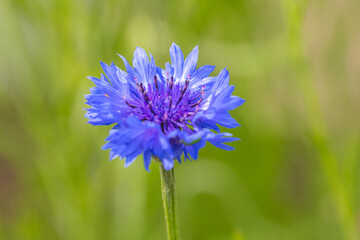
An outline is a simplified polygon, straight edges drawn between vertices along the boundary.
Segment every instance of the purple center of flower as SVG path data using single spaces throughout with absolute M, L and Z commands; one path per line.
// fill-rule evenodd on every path
M 124 97 L 124 102 L 131 108 L 130 113 L 136 116 L 141 120 L 154 122 L 160 125 L 164 134 L 175 129 L 190 130 L 194 127 L 191 121 L 193 116 L 199 111 L 204 95 L 204 88 L 203 86 L 200 92 L 193 92 L 189 90 L 190 75 L 184 83 L 175 83 L 173 76 L 167 78 L 165 83 L 160 83 L 156 76 L 154 76 L 153 84 L 148 83 L 148 84 L 139 83 L 136 78 L 134 79 L 136 83 L 136 87 L 139 94 L 131 100 Z

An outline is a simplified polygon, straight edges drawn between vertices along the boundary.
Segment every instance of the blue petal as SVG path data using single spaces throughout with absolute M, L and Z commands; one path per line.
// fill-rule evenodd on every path
M 201 128 L 206 128 L 215 130 L 216 132 L 220 132 L 220 128 L 216 125 L 216 123 L 210 120 L 204 119 L 200 119 L 194 123 L 196 124 L 196 125 Z
M 103 93 L 112 94 L 116 94 L 118 92 L 108 81 L 105 76 L 106 75 L 101 74 L 101 79 L 100 79 L 90 76 L 87 78 L 89 79 L 100 88 L 103 92 Z
M 240 126 L 235 119 L 231 117 L 230 113 L 226 112 L 220 112 L 222 113 L 217 113 L 217 116 L 215 120 L 213 121 L 225 127 L 230 128 L 240 127 Z
M 164 82 L 164 73 L 165 75 L 167 74 L 163 72 L 165 72 L 162 68 L 158 67 L 156 67 L 156 71 L 158 79 L 159 80 L 161 81 L 159 82 Z
M 219 109 L 228 109 L 227 104 L 230 100 L 232 92 L 233 92 L 235 87 L 233 86 L 227 86 L 225 87 L 212 98 L 212 107 L 215 107 Z M 214 87 L 216 90 L 216 85 Z
M 144 166 L 146 170 L 146 171 L 150 172 L 149 167 L 149 166 L 151 162 L 151 160 L 152 154 L 150 150 L 146 150 L 148 151 L 145 151 L 143 156 L 144 160 Z
M 112 64 L 111 67 L 104 63 L 105 62 L 100 62 L 100 64 L 104 71 L 110 82 L 115 85 L 118 84 L 118 80 L 119 81 L 116 74 L 116 69 L 114 69 L 115 65 Z
M 206 143 L 205 141 L 201 141 L 195 144 L 191 145 L 189 145 L 185 146 L 186 150 L 194 160 L 197 160 L 198 156 L 198 153 L 201 148 L 205 147 Z
M 198 58 L 199 51 L 198 50 L 198 46 L 196 46 L 188 56 L 185 61 L 184 66 L 183 73 L 181 79 L 187 79 L 189 75 L 191 76 L 196 69 Z
M 224 144 L 223 143 L 227 142 L 231 142 L 240 140 L 240 139 L 232 137 L 226 137 L 228 138 L 220 137 L 216 137 L 212 139 L 207 140 L 213 145 L 221 149 L 230 151 L 236 149 L 232 147 Z
M 167 62 L 165 65 L 165 69 L 164 78 L 167 79 L 174 75 L 174 69 L 171 65 L 171 64 Z
M 181 80 L 182 75 L 183 71 L 184 61 L 184 57 L 182 52 L 179 46 L 174 43 L 173 43 L 171 47 L 170 48 L 170 55 L 172 66 L 174 69 L 174 76 L 177 80 Z
M 191 80 L 190 85 L 189 83 L 190 89 L 191 87 L 193 91 L 200 91 L 203 86 L 207 86 L 207 89 L 210 95 L 213 92 L 209 91 L 215 83 L 216 81 L 216 77 L 207 77 L 203 79 L 195 79 Z
M 88 123 L 96 126 L 97 125 L 108 125 L 112 124 L 116 121 L 113 115 L 108 111 L 103 111 L 99 110 L 98 112 L 90 111 L 90 109 L 89 108 L 87 113 L 85 113 L 85 118 L 86 116 L 89 120 Z
M 131 165 L 135 160 L 136 158 L 140 153 L 133 153 L 135 154 L 128 155 L 126 158 L 125 163 L 125 167 L 127 167 Z
M 123 62 L 125 66 L 125 68 L 128 74 L 132 76 L 133 74 L 133 68 L 131 67 L 126 59 L 126 58 L 119 54 L 117 54 L 123 61 Z
M 111 130 L 106 140 L 109 141 L 102 147 L 105 149 L 111 149 L 113 155 L 118 156 L 122 158 L 126 158 L 125 166 L 129 166 L 139 154 L 144 153 L 144 160 L 145 168 L 148 168 L 150 163 L 152 154 L 159 157 L 163 162 L 163 159 L 174 159 L 174 156 L 168 140 L 162 132 L 160 127 L 158 125 L 151 122 L 141 122 L 137 117 L 128 117 L 126 121 L 119 124 L 117 128 Z M 171 166 L 168 163 L 167 166 Z
M 149 81 L 150 65 L 149 59 L 145 50 L 139 47 L 137 47 L 134 53 L 133 64 L 134 68 L 140 75 L 141 79 L 138 80 L 146 83 Z
M 193 82 L 194 81 L 193 79 L 201 80 L 202 79 L 207 77 L 214 71 L 215 67 L 216 66 L 209 65 L 205 65 L 201 67 L 196 70 L 192 76 L 191 74 L 191 78 Z
M 172 158 L 170 159 L 162 159 L 163 166 L 165 170 L 169 170 L 173 168 L 174 164 L 174 160 Z
M 227 105 L 228 110 L 232 110 L 242 105 L 245 101 L 245 100 L 239 97 L 235 96 L 231 96 L 230 100 Z
M 216 95 L 220 93 L 226 86 L 228 86 L 230 78 L 229 77 L 229 73 L 225 67 L 219 74 L 218 77 L 217 81 L 215 85 L 215 87 Z

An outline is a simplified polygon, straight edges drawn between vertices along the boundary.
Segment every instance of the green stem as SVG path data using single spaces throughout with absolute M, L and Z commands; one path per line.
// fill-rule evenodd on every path
M 175 182 L 174 167 L 170 170 L 166 171 L 161 163 L 160 166 L 161 183 L 162 195 L 162 200 L 164 209 L 168 240 L 179 240 L 177 225 L 176 213 L 175 192 Z

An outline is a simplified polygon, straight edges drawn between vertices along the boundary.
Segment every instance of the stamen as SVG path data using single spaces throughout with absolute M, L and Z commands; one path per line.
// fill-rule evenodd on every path
M 202 88 L 200 92 L 196 97 L 191 99 L 191 100 L 188 101 L 188 103 L 190 103 L 195 100 L 197 99 L 202 95 L 204 95 L 204 86 L 202 86 Z
M 136 85 L 139 91 L 142 92 L 142 91 L 139 84 L 136 80 L 136 77 L 135 79 Z
M 172 98 L 170 95 L 169 98 L 170 99 L 168 112 L 170 112 L 172 105 Z
M 198 92 L 195 93 L 190 90 L 190 75 L 187 76 L 182 83 L 178 83 L 170 73 L 166 73 L 166 86 L 162 86 L 157 74 L 153 74 L 153 82 L 147 83 L 139 82 L 135 77 L 134 80 L 136 83 L 138 91 L 137 98 L 126 97 L 130 100 L 128 101 L 124 98 L 124 102 L 131 108 L 136 108 L 136 110 L 130 112 L 137 116 L 142 121 L 153 121 L 158 122 L 161 127 L 161 130 L 165 133 L 174 129 L 182 129 L 183 125 L 189 122 L 191 125 L 191 120 L 195 114 L 197 114 L 202 105 L 205 98 L 205 86 L 201 86 Z
M 172 90 L 174 81 L 173 76 L 171 76 L 170 85 L 170 90 Z
M 164 122 L 161 122 L 161 129 L 164 134 L 165 134 L 164 127 Z
M 128 106 L 132 108 L 137 108 L 137 107 L 131 104 L 126 100 L 125 96 L 123 96 L 123 99 Z
M 166 111 L 163 117 L 162 121 L 164 124 L 164 128 L 166 132 L 168 129 L 168 115 Z
M 185 92 L 187 89 L 189 85 L 190 80 L 188 80 L 190 79 L 186 80 L 184 89 L 181 91 Z M 190 75 L 189 74 L 189 76 L 190 76 Z
M 144 87 L 143 83 L 138 84 L 137 82 L 138 89 L 142 94 L 146 103 L 149 103 L 150 100 L 146 91 Z
M 165 124 L 165 130 L 168 131 L 168 121 L 165 121 L 164 126 Z
M 174 128 L 179 128 L 177 129 L 181 128 L 175 124 L 176 123 L 172 122 L 171 123 Z
M 177 106 L 178 104 L 182 99 L 184 95 L 184 94 L 186 91 L 189 85 L 189 80 L 186 80 L 185 85 L 181 92 L 181 94 L 176 104 L 174 105 Z
M 140 91 L 143 93 L 145 93 L 145 89 L 142 82 L 141 84 L 140 82 Z
M 150 111 L 152 112 L 155 117 L 157 115 L 152 107 L 152 102 L 151 101 L 148 103 Z
M 150 100 L 148 96 L 147 92 L 143 92 L 144 100 L 145 98 L 146 103 L 149 103 Z
M 109 95 L 105 94 L 103 94 L 107 97 L 109 97 Z
M 199 110 L 200 109 L 199 105 L 197 105 L 194 112 L 188 113 L 187 116 L 188 117 L 194 116 Z
M 202 91 L 201 95 L 203 95 L 201 97 L 197 102 L 190 106 L 191 108 L 199 105 L 202 101 L 204 96 L 204 92 Z
M 154 80 L 156 88 L 156 89 L 160 89 L 158 87 L 158 83 L 156 75 L 154 76 Z

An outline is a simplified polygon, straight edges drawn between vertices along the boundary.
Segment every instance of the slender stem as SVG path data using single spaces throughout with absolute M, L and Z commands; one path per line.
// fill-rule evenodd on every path
M 165 216 L 167 231 L 168 240 L 179 240 L 179 238 L 177 226 L 176 211 L 175 192 L 175 181 L 174 168 L 168 171 L 164 169 L 162 164 L 159 164 L 160 168 L 161 182 L 162 195 L 162 199 Z

